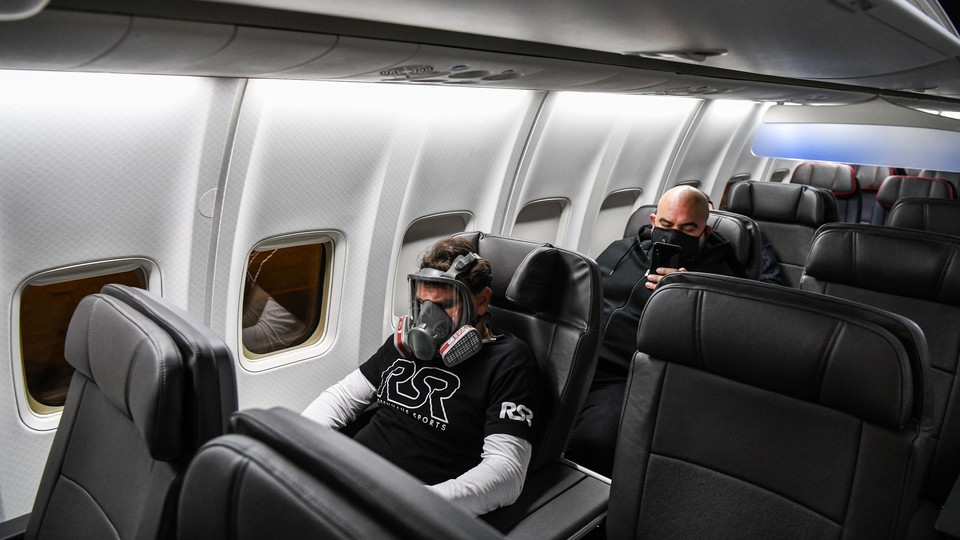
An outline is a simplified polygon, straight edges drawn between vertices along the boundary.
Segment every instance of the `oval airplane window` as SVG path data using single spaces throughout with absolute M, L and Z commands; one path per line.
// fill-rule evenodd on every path
M 26 407 L 21 406 L 21 416 L 28 425 L 37 429 L 51 429 L 56 427 L 58 414 L 64 405 L 74 370 L 64 358 L 64 345 L 68 326 L 76 307 L 85 296 L 99 292 L 105 284 L 122 284 L 140 288 L 159 288 L 159 272 L 151 261 L 138 259 L 103 262 L 59 269 L 33 276 L 24 282 L 18 293 L 18 315 L 13 322 L 14 335 L 20 336 L 15 343 L 20 361 L 20 376 L 16 378 L 19 396 Z M 156 279 L 155 287 L 149 287 L 151 279 Z
M 255 247 L 247 258 L 242 307 L 241 338 L 245 356 L 255 360 L 281 351 L 310 345 L 320 340 L 324 332 L 334 245 L 332 240 L 326 238 L 296 245 L 278 246 L 265 242 Z

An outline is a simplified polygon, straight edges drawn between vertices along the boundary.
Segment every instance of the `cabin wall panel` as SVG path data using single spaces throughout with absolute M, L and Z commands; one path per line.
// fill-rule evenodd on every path
M 762 108 L 759 104 L 745 101 L 716 100 L 706 102 L 679 152 L 676 164 L 667 181 L 665 188 L 672 187 L 675 183 L 690 180 L 697 180 L 701 182 L 700 189 L 709 195 L 716 205 L 723 191 L 723 187 L 730 176 L 740 171 L 734 169 L 744 150 L 749 154 L 748 138 L 752 133 L 759 120 L 758 111 Z
M 339 321 L 331 348 L 276 368 L 255 372 L 237 370 L 241 407 L 283 405 L 299 411 L 322 390 L 355 368 L 382 344 L 392 302 L 394 261 L 407 226 L 419 216 L 462 210 L 474 215 L 474 227 L 489 230 L 503 205 L 538 97 L 535 92 L 293 81 L 249 81 L 241 110 L 229 171 L 224 183 L 212 292 L 211 326 L 237 350 L 240 300 L 246 258 L 253 245 L 266 238 L 302 231 L 336 230 L 345 238 L 335 249 L 346 251 L 341 303 L 331 307 Z
M 658 189 L 669 170 L 676 149 L 700 103 L 700 99 L 594 94 L 564 93 L 550 95 L 540 116 L 519 174 L 518 186 L 508 208 L 504 232 L 509 235 L 520 209 L 531 201 L 553 198 L 569 199 L 567 228 L 560 247 L 586 252 L 592 240 L 593 227 L 604 199 L 612 192 L 632 188 L 644 189 L 637 205 L 656 200 Z M 616 238 L 601 240 L 608 243 Z
M 9 72 L 0 74 L 0 114 L 5 126 L 0 132 L 0 262 L 0 294 L 9 317 L 0 317 L 0 453 L 0 520 L 29 512 L 54 432 L 29 429 L 19 416 L 13 384 L 21 358 L 13 358 L 12 322 L 19 314 L 14 295 L 26 278 L 45 270 L 88 262 L 136 256 L 151 259 L 160 267 L 163 294 L 182 307 L 203 305 L 202 295 L 194 303 L 192 284 L 205 274 L 211 222 L 197 213 L 197 195 L 216 185 L 236 82 L 213 79 L 75 74 Z

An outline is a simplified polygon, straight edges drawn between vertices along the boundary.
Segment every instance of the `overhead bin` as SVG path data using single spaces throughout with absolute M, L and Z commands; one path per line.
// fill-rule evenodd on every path
M 960 147 L 960 121 L 898 106 L 880 97 L 867 103 L 827 107 L 812 107 L 774 106 L 768 109 L 754 139 L 751 150 L 758 156 L 885 166 L 953 171 L 960 170 L 960 155 L 955 150 Z

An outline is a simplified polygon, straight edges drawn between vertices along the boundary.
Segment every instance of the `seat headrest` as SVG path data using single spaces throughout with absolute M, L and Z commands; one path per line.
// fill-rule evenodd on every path
M 897 201 L 893 206 L 886 220 L 886 226 L 921 230 L 951 235 L 960 236 L 960 201 L 944 199 L 912 198 L 905 198 Z
M 870 166 L 860 165 L 856 167 L 856 171 L 860 189 L 864 191 L 877 191 L 885 178 L 896 174 L 895 169 L 890 167 Z
M 918 326 L 903 317 L 853 302 L 814 293 L 730 277 L 691 273 L 677 273 L 664 280 L 648 301 L 639 323 L 638 350 L 657 360 L 681 364 L 771 392 L 822 405 L 888 428 L 900 428 L 915 418 L 929 419 L 923 400 L 923 379 L 927 361 L 926 343 Z M 757 320 L 765 321 L 762 333 L 755 330 Z
M 458 235 L 472 242 L 477 249 L 477 254 L 491 263 L 493 274 L 491 303 L 499 307 L 512 308 L 533 312 L 539 311 L 554 292 L 552 288 L 552 282 L 559 250 L 549 244 L 473 232 Z
M 836 199 L 829 190 L 800 184 L 786 184 L 750 181 L 734 184 L 728 195 L 727 211 L 745 215 L 759 221 L 769 221 L 787 223 L 794 223 L 811 227 L 817 227 L 825 223 L 838 220 L 838 209 Z
M 760 244 L 759 237 L 759 227 L 751 218 L 731 212 L 712 210 L 708 219 L 708 223 L 714 231 L 718 233 L 729 242 L 741 266 L 748 269 L 756 265 L 755 257 L 759 257 Z
M 625 228 L 623 238 L 635 237 L 644 226 L 650 224 L 650 214 L 656 214 L 657 209 L 657 205 L 642 205 L 630 215 Z
M 169 334 L 179 348 L 185 368 L 191 373 L 191 386 L 188 390 L 187 408 L 184 412 L 188 428 L 189 437 L 185 442 L 189 449 L 195 449 L 207 440 L 225 432 L 230 414 L 237 410 L 236 379 L 232 352 L 223 340 L 191 314 L 164 298 L 146 290 L 117 284 L 107 284 L 102 289 L 100 293 L 119 299 L 153 321 Z
M 895 202 L 901 198 L 913 197 L 947 199 L 955 198 L 953 185 L 947 180 L 914 176 L 893 175 L 886 178 L 881 185 L 877 195 L 877 201 L 884 208 L 889 210 Z
M 939 171 L 924 169 L 919 172 L 917 176 L 941 179 L 949 181 L 953 185 L 954 189 L 960 187 L 960 172 Z
M 433 538 L 490 539 L 500 537 L 488 525 L 455 507 L 421 485 L 416 479 L 372 451 L 335 430 L 324 428 L 292 411 L 281 408 L 266 409 L 249 409 L 235 413 L 231 419 L 231 431 L 260 441 L 304 471 L 331 487 L 338 493 L 357 502 L 374 521 L 392 526 L 397 538 Z
M 182 434 L 184 382 L 184 368 L 177 346 L 166 332 L 146 317 L 120 301 L 102 294 L 94 294 L 84 298 L 74 313 L 68 328 L 65 344 L 65 357 L 72 366 L 95 384 L 113 405 L 136 425 L 154 459 L 168 461 L 178 457 L 183 447 Z
M 819 280 L 902 296 L 960 306 L 960 237 L 887 227 L 853 224 L 829 224 L 819 229 L 813 238 L 803 274 Z
M 852 166 L 832 163 L 804 162 L 797 166 L 793 173 L 791 183 L 797 184 L 810 185 L 830 190 L 838 198 L 846 198 L 856 195 L 859 190 L 856 174 Z

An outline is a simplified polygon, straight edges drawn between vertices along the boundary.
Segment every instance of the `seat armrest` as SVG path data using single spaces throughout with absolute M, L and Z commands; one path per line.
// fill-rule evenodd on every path
M 960 481 L 955 482 L 951 491 L 940 512 L 940 514 L 935 524 L 935 530 L 952 538 L 960 538 Z
M 605 518 L 609 498 L 610 484 L 608 479 L 592 474 L 565 460 L 561 460 L 547 466 L 528 479 L 518 500 L 513 504 L 482 516 L 483 519 L 514 540 L 554 540 L 579 538 L 588 533 Z
M 31 513 L 30 515 L 29 513 L 0 523 L 0 540 L 21 540 L 24 536 Z

